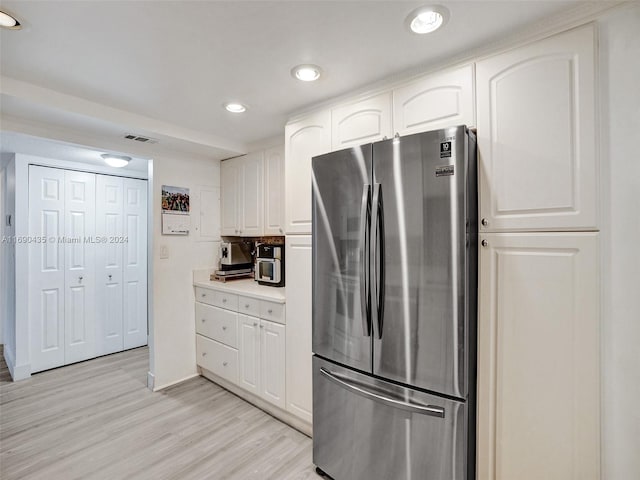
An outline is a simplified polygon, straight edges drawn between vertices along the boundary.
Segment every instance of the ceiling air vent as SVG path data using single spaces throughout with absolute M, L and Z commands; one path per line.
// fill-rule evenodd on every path
M 124 137 L 126 139 L 136 141 L 142 143 L 155 144 L 159 142 L 157 141 L 159 140 L 148 137 L 146 137 L 134 134 L 125 134 Z

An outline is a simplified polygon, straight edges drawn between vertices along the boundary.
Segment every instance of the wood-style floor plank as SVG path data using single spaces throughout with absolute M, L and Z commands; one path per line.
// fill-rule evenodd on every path
M 148 367 L 148 349 L 144 347 L 37 374 L 21 382 L 12 383 L 4 360 L 0 360 L 0 477 L 4 480 L 73 480 L 165 479 L 170 480 L 234 479 L 243 480 L 291 480 L 318 479 L 311 458 L 312 440 L 201 376 L 153 394 L 145 387 Z

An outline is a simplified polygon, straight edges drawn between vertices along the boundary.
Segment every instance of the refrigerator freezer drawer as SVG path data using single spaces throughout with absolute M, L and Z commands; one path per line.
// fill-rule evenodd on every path
M 313 409 L 314 439 L 313 460 L 316 465 L 335 480 L 416 480 L 467 480 L 467 407 L 465 403 L 447 399 L 406 388 L 367 376 L 314 357 L 313 364 Z

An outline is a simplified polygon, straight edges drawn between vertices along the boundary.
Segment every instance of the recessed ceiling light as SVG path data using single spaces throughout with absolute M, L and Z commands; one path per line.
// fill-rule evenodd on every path
M 245 105 L 239 103 L 232 102 L 224 104 L 225 109 L 230 112 L 235 113 L 241 113 L 246 112 L 247 108 Z
M 309 64 L 303 64 L 295 67 L 291 70 L 291 74 L 293 77 L 302 81 L 308 82 L 317 80 L 321 76 L 322 70 L 317 65 Z
M 441 27 L 447 22 L 449 15 L 448 10 L 441 6 L 425 6 L 412 11 L 407 17 L 405 22 L 411 31 L 418 34 L 432 33 Z
M 131 161 L 131 157 L 127 156 L 116 155 L 110 154 L 102 154 L 101 156 L 109 166 L 117 168 L 125 167 Z
M 0 11 L 0 27 L 11 29 L 20 29 L 21 25 L 16 18 L 9 14 L 3 11 Z

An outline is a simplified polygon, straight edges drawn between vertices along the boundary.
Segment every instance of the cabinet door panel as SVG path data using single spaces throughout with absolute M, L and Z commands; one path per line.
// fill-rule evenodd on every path
M 485 221 L 481 228 L 486 231 L 513 230 L 576 230 L 597 228 L 597 167 L 595 129 L 595 59 L 593 26 L 586 26 L 482 61 L 477 64 L 478 111 L 478 140 L 480 163 L 480 214 Z
M 478 478 L 485 480 L 579 480 L 599 478 L 599 423 L 600 405 L 599 370 L 598 233 L 549 233 L 545 234 L 484 234 L 481 239 L 489 243 L 480 249 L 480 282 L 478 373 Z
M 284 147 L 282 146 L 265 150 L 264 155 L 264 219 L 264 231 L 265 235 L 283 235 L 284 231 Z
M 393 91 L 393 118 L 395 131 L 403 135 L 439 129 L 464 124 L 468 126 L 475 126 L 475 106 L 474 99 L 473 66 L 468 65 L 457 69 L 426 76 L 406 86 L 398 88 Z
M 331 113 L 332 121 L 331 129 L 332 143 L 332 150 L 338 150 L 380 140 L 385 136 L 392 137 L 391 114 L 391 93 L 384 93 L 356 103 L 333 109 Z
M 285 217 L 286 221 L 285 230 L 287 234 L 311 234 L 312 228 L 312 210 L 311 206 L 312 192 L 311 160 L 313 156 L 327 153 L 331 148 L 331 111 L 323 111 L 299 121 L 285 126 Z
M 263 152 L 255 152 L 247 155 L 237 160 L 241 163 L 241 170 L 240 177 L 242 197 L 240 203 L 240 211 L 239 234 L 243 236 L 259 236 L 263 234 L 263 210 L 264 206 L 263 201 Z
M 312 311 L 311 307 L 312 303 L 312 236 L 286 236 L 287 315 L 286 324 L 286 409 L 307 422 L 312 423 Z
M 285 326 L 264 320 L 261 320 L 261 333 L 260 331 L 261 341 L 260 347 L 261 355 L 261 396 L 265 399 L 281 408 L 286 408 L 285 387 Z
M 260 380 L 260 319 L 241 314 L 238 315 L 239 321 L 239 343 L 238 347 L 239 353 L 239 386 L 259 396 L 261 387 Z
M 238 235 L 239 225 L 239 200 L 242 195 L 240 177 L 240 164 L 232 159 L 221 162 L 221 235 L 233 236 Z

